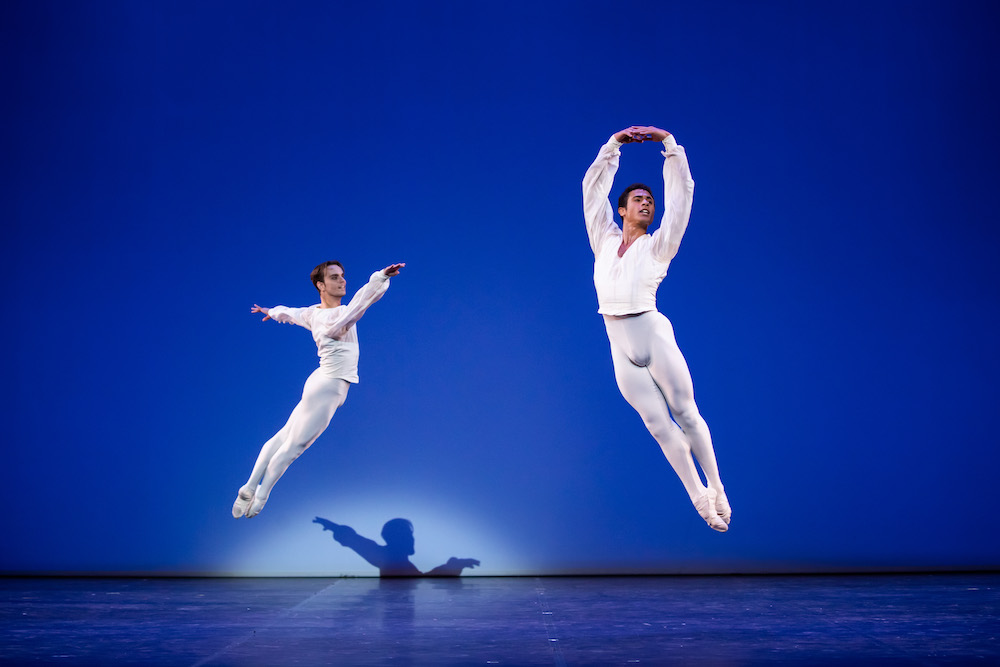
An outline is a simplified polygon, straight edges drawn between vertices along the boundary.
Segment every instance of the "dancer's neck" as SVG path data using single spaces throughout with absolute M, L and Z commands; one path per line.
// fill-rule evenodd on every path
M 321 293 L 321 308 L 332 308 L 339 307 L 341 304 L 342 297 L 332 297 L 327 293 L 323 292 L 325 293 Z
M 633 223 L 625 223 L 623 226 L 622 248 L 621 253 L 628 249 L 637 239 L 645 235 L 646 235 L 648 227 Z

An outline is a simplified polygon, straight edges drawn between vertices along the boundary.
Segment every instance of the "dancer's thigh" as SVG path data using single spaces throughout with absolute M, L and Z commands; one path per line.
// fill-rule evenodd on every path
M 668 319 L 656 311 L 647 321 L 649 346 L 648 355 L 649 361 L 647 367 L 653 380 L 665 398 L 671 409 L 675 411 L 693 408 L 694 396 L 693 383 L 687 363 L 677 344 L 672 326 Z
M 280 430 L 269 440 L 267 444 L 275 442 L 280 446 L 289 440 L 291 432 L 295 429 L 296 425 L 309 421 L 309 406 L 310 402 L 306 398 L 306 391 L 309 385 L 307 378 L 306 388 L 301 399 L 293 409 L 290 415 Z
M 625 353 L 612 342 L 612 356 L 617 384 L 624 398 L 639 414 L 651 432 L 663 430 L 670 431 L 674 426 L 664 397 L 646 368 L 634 365 Z
M 329 424 L 335 412 L 346 400 L 349 383 L 341 379 L 331 379 L 324 375 L 320 368 L 310 375 L 305 384 L 302 398 L 289 419 L 290 440 L 298 443 L 306 441 L 310 442 L 323 432 Z

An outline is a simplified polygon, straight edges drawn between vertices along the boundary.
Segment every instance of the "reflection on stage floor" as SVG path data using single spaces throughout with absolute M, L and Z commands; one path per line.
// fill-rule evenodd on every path
M 207 578 L 0 578 L 3 596 L 0 606 L 0 664 L 135 665 L 543 665 L 688 664 L 711 665 L 797 664 L 931 664 L 1000 661 L 1000 573 L 873 575 L 586 577 L 473 577 L 437 579 Z

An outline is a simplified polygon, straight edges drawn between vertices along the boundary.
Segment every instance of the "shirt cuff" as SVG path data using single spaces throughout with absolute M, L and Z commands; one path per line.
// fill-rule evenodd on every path
M 666 138 L 661 141 L 666 149 L 670 149 L 678 146 L 676 140 L 672 134 L 668 134 Z

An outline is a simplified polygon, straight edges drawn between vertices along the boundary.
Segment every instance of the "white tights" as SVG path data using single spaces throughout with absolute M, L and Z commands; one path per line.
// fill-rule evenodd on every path
M 342 379 L 328 378 L 318 367 L 309 377 L 305 383 L 301 400 L 295 407 L 285 425 L 263 445 L 247 483 L 241 488 L 233 508 L 234 517 L 244 516 L 253 517 L 263 508 L 274 485 L 287 469 L 327 428 L 335 412 L 345 402 L 350 383 Z
M 605 316 L 605 323 L 610 343 L 616 379 L 622 395 L 639 414 L 694 503 L 707 493 L 695 466 L 696 459 L 705 475 L 709 489 L 713 489 L 721 499 L 725 497 L 709 430 L 695 403 L 691 376 L 685 360 L 677 345 L 670 320 L 657 311 L 649 311 L 635 316 L 617 317 Z

